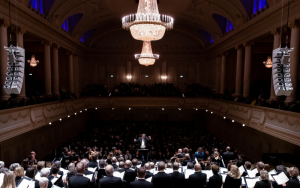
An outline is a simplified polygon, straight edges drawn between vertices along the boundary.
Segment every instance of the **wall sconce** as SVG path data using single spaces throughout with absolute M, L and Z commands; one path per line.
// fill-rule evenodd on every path
M 167 76 L 161 76 L 162 79 L 167 79 Z
M 131 78 L 132 80 L 132 76 L 130 75 L 126 76 L 126 78 L 130 80 Z

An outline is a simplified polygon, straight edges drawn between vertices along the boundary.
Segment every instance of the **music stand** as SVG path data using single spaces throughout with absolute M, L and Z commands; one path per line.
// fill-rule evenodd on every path
M 140 148 L 139 151 L 139 153 L 142 157 L 143 161 L 148 161 L 147 157 L 148 149 L 144 148 Z

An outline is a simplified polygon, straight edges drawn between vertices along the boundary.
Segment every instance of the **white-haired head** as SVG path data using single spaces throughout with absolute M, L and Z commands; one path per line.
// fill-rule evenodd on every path
M 48 180 L 49 182 L 48 178 L 44 177 L 43 177 L 39 179 L 39 184 L 40 188 L 47 188 L 48 186 Z
M 50 170 L 47 168 L 43 168 L 41 171 L 40 176 L 43 177 L 48 177 L 50 173 Z
M 2 161 L 0 161 L 0 169 L 4 167 L 5 165 L 6 164 Z

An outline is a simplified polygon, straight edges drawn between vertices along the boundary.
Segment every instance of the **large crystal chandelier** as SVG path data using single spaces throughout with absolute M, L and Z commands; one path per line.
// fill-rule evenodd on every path
M 264 64 L 266 68 L 272 68 L 272 61 L 271 56 L 268 56 L 268 57 L 267 61 L 264 61 L 263 64 Z
M 30 66 L 35 67 L 36 67 L 39 62 L 40 61 L 35 59 L 35 55 L 32 55 L 31 60 L 27 60 L 28 63 L 30 63 Z
M 122 24 L 124 29 L 130 29 L 132 35 L 134 39 L 138 40 L 147 41 L 153 41 L 160 40 L 164 35 L 166 30 L 169 30 L 173 28 L 174 20 L 172 17 L 164 15 L 159 14 L 157 2 L 157 0 L 139 0 L 139 4 L 137 13 L 128 15 L 122 18 Z
M 143 44 L 142 53 L 140 54 L 135 55 L 135 58 L 138 59 L 138 60 L 141 65 L 150 66 L 148 65 L 153 65 L 155 63 L 155 59 L 158 59 L 159 57 L 159 55 L 153 54 L 152 51 L 151 42 L 149 41 L 144 41 Z

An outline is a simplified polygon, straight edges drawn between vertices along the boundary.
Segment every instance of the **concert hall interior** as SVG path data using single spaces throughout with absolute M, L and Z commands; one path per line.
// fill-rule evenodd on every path
M 254 188 L 300 188 L 300 146 L 300 0 L 0 0 L 0 188 L 30 187 L 103 188 L 109 187 L 132 188 L 181 188 L 185 185 L 204 188 Z

